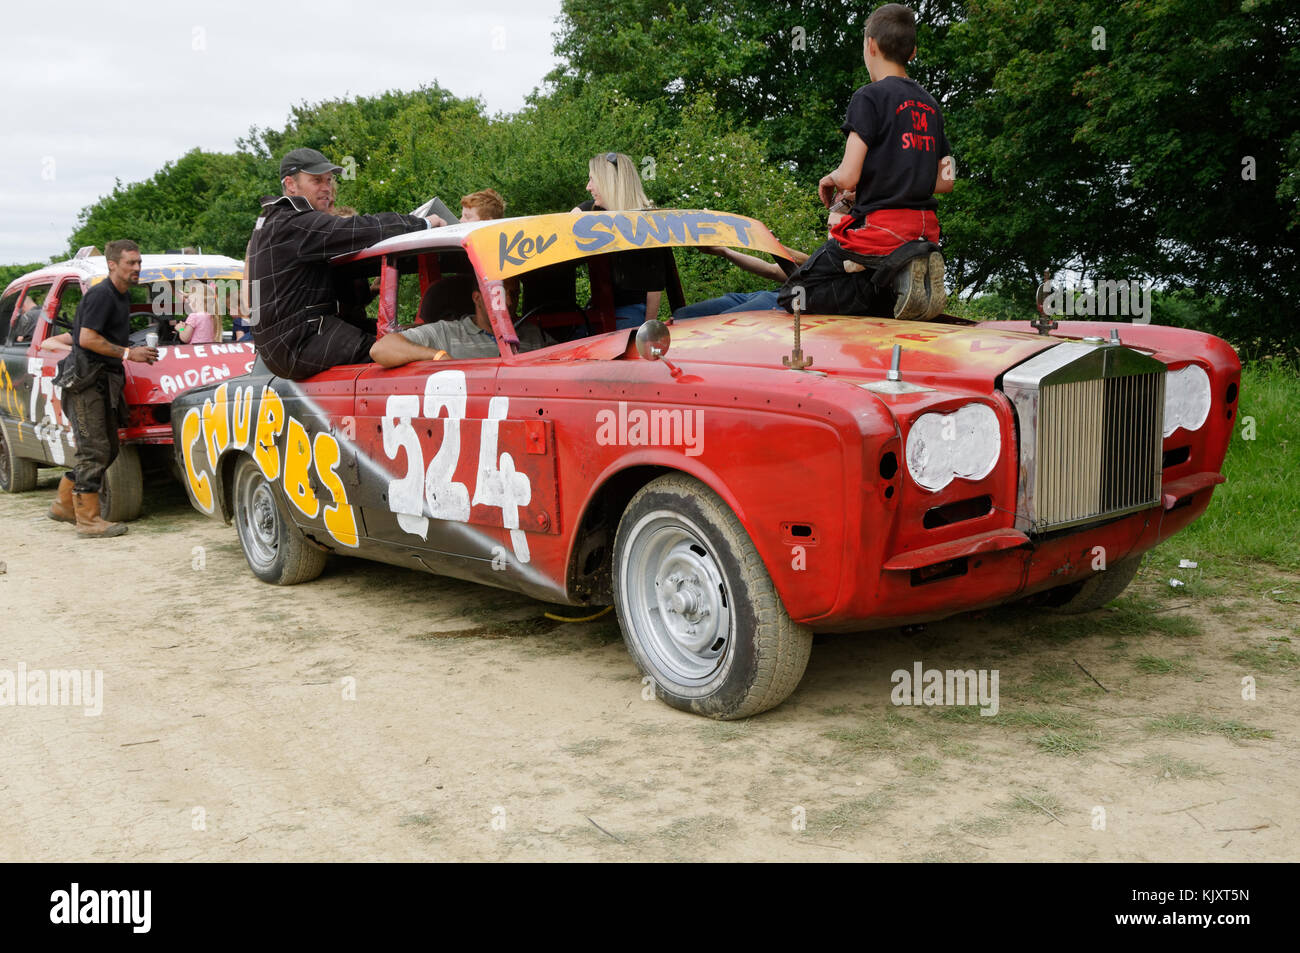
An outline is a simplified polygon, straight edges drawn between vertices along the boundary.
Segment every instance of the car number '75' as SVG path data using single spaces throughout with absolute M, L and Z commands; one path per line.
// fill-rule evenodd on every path
M 501 508 L 503 526 L 509 530 L 516 558 L 522 563 L 530 562 L 529 549 L 525 533 L 520 529 L 519 510 L 531 503 L 532 489 L 528 474 L 517 471 L 510 452 L 497 453 L 500 422 L 507 417 L 509 397 L 495 396 L 489 400 L 488 416 L 481 426 L 476 485 L 472 497 L 466 484 L 453 479 L 461 457 L 461 426 L 468 404 L 465 372 L 458 369 L 436 372 L 427 379 L 422 404 L 419 395 L 401 394 L 388 396 L 382 423 L 383 451 L 390 460 L 396 460 L 398 453 L 405 451 L 407 472 L 388 483 L 388 504 L 403 531 L 426 539 L 430 518 L 469 523 L 472 504 Z M 441 444 L 426 470 L 423 451 L 412 422 L 413 418 L 438 419 L 446 409 Z

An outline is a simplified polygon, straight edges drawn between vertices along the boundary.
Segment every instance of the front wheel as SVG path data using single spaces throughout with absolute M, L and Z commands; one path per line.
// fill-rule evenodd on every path
M 233 498 L 234 520 L 243 551 L 250 569 L 260 580 L 277 585 L 293 585 L 315 579 L 323 570 L 328 554 L 309 543 L 300 530 L 286 516 L 276 500 L 273 489 L 254 460 L 242 455 L 236 466 L 233 477 Z
M 658 696 L 673 707 L 724 720 L 747 717 L 777 706 L 794 691 L 805 670 L 812 646 L 812 630 L 791 621 L 754 546 L 737 517 L 713 491 L 693 478 L 674 474 L 654 479 L 633 497 L 621 518 L 615 542 L 613 584 L 616 610 L 626 645 L 641 671 L 653 678 Z
M 143 493 L 143 477 L 138 448 L 134 445 L 120 446 L 118 455 L 104 473 L 100 491 L 100 517 L 109 522 L 126 522 L 138 519 L 142 511 Z
M 1080 614 L 1100 609 L 1121 595 L 1134 579 L 1141 562 L 1141 555 L 1127 558 L 1113 564 L 1083 581 L 1049 591 L 1045 604 L 1053 611 L 1062 614 Z
M 19 456 L 9 438 L 4 425 L 0 422 L 0 491 L 11 493 L 28 492 L 36 487 L 38 465 L 33 461 Z

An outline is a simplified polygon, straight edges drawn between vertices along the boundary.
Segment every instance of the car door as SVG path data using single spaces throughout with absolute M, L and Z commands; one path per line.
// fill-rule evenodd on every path
M 83 289 L 79 278 L 70 276 L 62 279 L 53 287 L 43 302 L 41 319 L 37 322 L 27 354 L 27 374 L 24 384 L 35 437 L 44 446 L 46 462 L 52 465 L 72 466 L 75 454 L 75 441 L 71 424 L 64 409 L 61 388 L 52 383 L 60 363 L 70 351 L 41 348 L 42 343 L 57 336 L 71 333 L 77 307 L 82 297 Z
M 19 390 L 19 384 L 24 380 L 27 370 L 26 362 L 28 345 L 17 340 L 18 324 L 22 313 L 18 309 L 19 302 L 23 296 L 23 287 L 19 284 L 0 298 L 0 385 L 0 415 L 11 438 L 19 447 L 24 437 L 21 429 L 27 418 L 25 394 Z
M 365 371 L 357 381 L 355 412 L 357 439 L 358 497 L 368 538 L 396 550 L 421 550 L 430 558 L 470 559 L 489 564 L 500 557 L 500 534 L 486 533 L 479 527 L 503 525 L 500 518 L 493 519 L 489 501 L 494 494 L 480 488 L 480 459 L 484 427 L 494 411 L 493 400 L 499 357 L 423 362 L 390 369 L 375 368 Z
M 59 293 L 70 286 L 75 286 L 75 293 L 69 290 L 68 297 L 79 299 L 80 287 L 75 278 L 64 278 L 56 291 L 55 281 L 47 279 L 29 282 L 17 307 L 17 314 L 6 338 L 5 363 L 10 391 L 9 406 L 18 410 L 17 437 L 22 455 L 48 465 L 70 465 L 73 449 L 71 427 L 63 411 L 60 391 L 52 382 L 59 361 L 65 352 L 42 351 L 38 345 L 56 332 L 52 325 L 52 317 L 57 311 Z M 23 319 L 34 312 L 37 316 L 34 325 Z M 21 321 L 30 338 L 19 334 L 18 326 Z M 13 418 L 6 413 L 12 427 Z

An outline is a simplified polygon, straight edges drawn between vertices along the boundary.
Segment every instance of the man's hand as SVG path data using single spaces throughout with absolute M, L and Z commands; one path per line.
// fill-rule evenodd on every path
M 430 215 L 425 217 L 432 228 L 443 227 L 447 225 L 446 221 L 436 214 L 434 215 Z
M 818 186 L 819 197 L 825 207 L 829 208 L 840 188 L 833 177 L 835 173 L 830 173 L 820 179 Z
M 151 364 L 158 360 L 159 354 L 158 349 L 145 346 L 136 346 L 127 349 L 123 359 L 130 361 Z

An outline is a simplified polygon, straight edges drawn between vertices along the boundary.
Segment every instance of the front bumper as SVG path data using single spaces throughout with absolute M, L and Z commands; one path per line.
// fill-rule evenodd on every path
M 795 620 L 821 631 L 857 631 L 928 622 L 964 612 L 992 607 L 1091 577 L 1100 565 L 1110 566 L 1123 559 L 1146 552 L 1199 517 L 1208 506 L 1215 485 L 1225 480 L 1220 473 L 1205 473 L 1167 483 L 1163 488 L 1161 505 L 1103 522 L 1034 538 L 1012 528 L 995 530 L 896 555 L 885 561 L 876 580 L 860 579 L 846 602 L 821 617 Z

